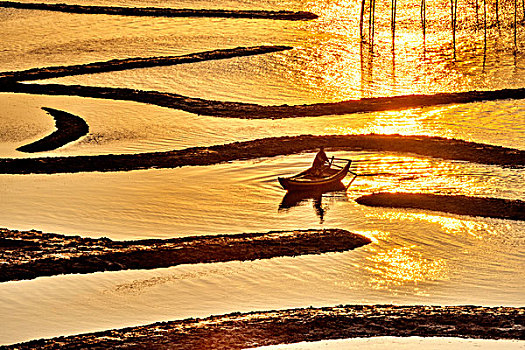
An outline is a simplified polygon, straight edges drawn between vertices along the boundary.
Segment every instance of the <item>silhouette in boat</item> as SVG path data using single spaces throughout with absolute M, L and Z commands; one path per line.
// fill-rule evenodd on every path
M 332 157 L 330 161 L 324 151 L 324 147 L 321 147 L 314 160 L 310 168 L 294 176 L 286 178 L 280 177 L 278 179 L 281 186 L 288 191 L 283 198 L 279 206 L 279 212 L 286 211 L 291 208 L 297 206 L 306 201 L 311 200 L 317 215 L 320 219 L 320 223 L 323 223 L 328 206 L 323 206 L 322 202 L 324 193 L 345 191 L 355 179 L 357 175 L 349 170 L 352 160 Z M 348 173 L 352 173 L 354 177 L 346 187 L 341 181 L 346 177 Z M 345 161 L 347 165 L 343 166 L 334 164 L 334 160 Z
M 289 191 L 299 191 L 303 192 L 308 191 L 324 191 L 329 190 L 334 186 L 342 185 L 342 180 L 350 173 L 357 175 L 350 170 L 352 160 L 332 157 L 329 161 L 323 147 L 321 147 L 314 160 L 312 166 L 308 169 L 296 175 L 289 177 L 278 177 L 279 182 L 283 188 Z M 347 163 L 343 166 L 334 163 L 334 161 L 344 161 Z M 352 180 L 348 186 L 354 181 Z

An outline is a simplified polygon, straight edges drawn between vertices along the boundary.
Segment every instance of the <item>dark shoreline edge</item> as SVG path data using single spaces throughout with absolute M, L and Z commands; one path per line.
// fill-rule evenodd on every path
M 118 88 L 53 84 L 23 84 L 15 82 L 11 79 L 5 78 L 0 80 L 0 92 L 6 92 L 51 95 L 75 96 L 140 102 L 174 109 L 178 109 L 199 115 L 229 118 L 252 119 L 272 119 L 306 117 L 313 117 L 329 115 L 337 115 L 417 108 L 451 104 L 458 104 L 506 99 L 525 99 L 525 88 L 496 90 L 490 91 L 470 91 L 464 92 L 410 95 L 387 97 L 366 98 L 358 100 L 348 100 L 339 102 L 304 105 L 260 105 L 251 103 L 218 101 L 195 98 L 173 93 L 138 90 L 126 88 Z
M 443 195 L 419 193 L 386 193 L 382 192 L 359 197 L 355 201 L 360 204 L 369 206 L 380 207 L 420 209 L 450 213 L 454 214 L 516 220 L 525 220 L 525 202 L 518 200 L 513 200 L 496 198 L 478 197 L 473 197 L 461 195 Z
M 167 239 L 151 239 L 131 241 L 114 241 L 107 238 L 90 238 L 32 231 L 20 231 L 0 229 L 0 282 L 25 279 L 62 274 L 83 273 L 137 269 L 151 269 L 176 266 L 183 264 L 209 263 L 233 261 L 247 261 L 279 257 L 317 254 L 348 251 L 372 243 L 369 238 L 340 229 L 312 230 L 274 231 L 263 233 L 253 233 L 207 236 L 196 236 Z
M 454 337 L 484 339 L 525 339 L 525 308 L 468 306 L 420 306 L 370 305 L 348 305 L 333 307 L 276 310 L 263 312 L 235 313 L 205 318 L 156 323 L 148 325 L 48 339 L 42 339 L 8 346 L 4 349 L 78 349 L 123 349 L 241 349 L 251 347 L 323 340 L 362 337 L 389 336 L 406 337 L 412 336 L 429 337 Z
M 144 8 L 128 7 L 116 7 L 75 5 L 61 4 L 27 3 L 4 1 L 0 1 L 0 7 L 7 8 L 41 10 L 81 14 L 97 14 L 131 16 L 166 17 L 198 17 L 231 18 L 259 19 L 282 20 L 288 20 L 293 21 L 318 19 L 318 15 L 310 12 L 300 11 L 288 11 L 248 10 L 194 9 L 179 9 L 148 7 Z
M 89 126 L 83 119 L 75 115 L 62 111 L 46 107 L 42 107 L 42 109 L 50 114 L 55 120 L 55 125 L 57 130 L 41 139 L 29 144 L 17 148 L 18 151 L 29 153 L 33 153 L 53 150 L 63 146 L 70 142 L 77 140 L 89 132 Z
M 66 66 L 55 66 L 39 68 L 35 68 L 21 71 L 14 71 L 0 72 L 0 83 L 12 83 L 16 81 L 23 81 L 47 79 L 77 75 L 101 73 L 132 69 L 174 65 L 199 62 L 212 60 L 216 60 L 265 54 L 293 49 L 293 47 L 280 45 L 259 45 L 261 46 L 243 47 L 238 47 L 231 49 L 221 49 L 174 56 L 144 57 L 139 57 L 123 59 L 115 59 L 107 61 L 96 62 L 85 64 Z
M 232 161 L 245 160 L 294 154 L 315 150 L 322 146 L 331 150 L 392 152 L 405 153 L 448 160 L 464 161 L 515 168 L 525 167 L 525 151 L 521 150 L 454 139 L 426 136 L 370 135 L 333 135 L 319 136 L 307 135 L 288 137 L 277 137 L 205 147 L 194 147 L 181 150 L 134 154 L 33 158 L 14 159 L 10 158 L 0 158 L 0 174 L 27 174 L 34 173 L 47 174 L 60 173 L 122 171 L 156 168 L 175 168 L 185 166 L 200 166 L 217 164 Z

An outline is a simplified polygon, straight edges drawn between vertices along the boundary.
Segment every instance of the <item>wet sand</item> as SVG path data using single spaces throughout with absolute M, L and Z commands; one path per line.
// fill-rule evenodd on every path
M 149 7 L 147 8 L 125 7 L 119 7 L 113 6 L 109 7 L 101 6 L 91 6 L 60 4 L 27 3 L 0 1 L 0 7 L 22 9 L 41 10 L 83 14 L 99 14 L 129 16 L 168 17 L 198 17 L 233 18 L 267 19 L 278 20 L 290 20 L 294 21 L 301 20 L 312 20 L 318 18 L 316 14 L 309 12 L 300 11 L 296 12 L 292 11 L 276 11 L 254 10 L 224 10 L 184 9 L 158 8 Z
M 42 109 L 54 117 L 57 130 L 51 134 L 30 144 L 19 147 L 17 150 L 22 152 L 31 153 L 53 150 L 63 146 L 70 142 L 74 141 L 85 135 L 89 132 L 89 126 L 83 119 L 75 115 L 62 111 L 46 107 L 42 107 Z
M 461 195 L 445 195 L 410 193 L 373 193 L 375 194 L 365 195 L 356 199 L 357 203 L 369 206 L 382 207 L 419 209 L 437 211 L 455 214 L 464 215 L 517 220 L 525 220 L 525 202 L 518 200 L 512 200 L 495 198 L 477 197 L 472 197 Z
M 9 82 L 35 80 L 48 79 L 68 76 L 118 71 L 132 69 L 174 65 L 224 59 L 257 55 L 293 49 L 289 46 L 278 46 L 260 45 L 262 46 L 244 47 L 239 47 L 231 49 L 221 49 L 201 52 L 178 56 L 142 57 L 123 59 L 116 59 L 108 61 L 77 65 L 65 66 L 57 66 L 41 68 L 36 68 L 22 71 L 0 72 L 0 81 L 5 83 Z
M 266 233 L 250 233 L 230 235 L 199 236 L 168 239 L 154 239 L 130 241 L 114 241 L 104 237 L 98 239 L 39 232 L 40 231 L 14 231 L 0 228 L 0 282 L 12 280 L 31 279 L 42 276 L 77 273 L 90 273 L 100 271 L 112 271 L 132 269 L 151 269 L 185 264 L 256 260 L 277 257 L 347 251 L 371 243 L 369 238 L 340 229 L 318 230 L 273 231 Z
M 350 305 L 334 307 L 295 309 L 262 312 L 236 313 L 206 318 L 157 323 L 149 325 L 43 340 L 37 340 L 6 347 L 6 349 L 39 349 L 87 348 L 94 349 L 121 348 L 144 349 L 239 349 L 258 346 L 359 337 L 388 336 L 458 337 L 482 339 L 525 339 L 525 308 L 500 307 L 494 308 L 475 306 L 435 306 Z
M 61 157 L 47 158 L 15 159 L 0 158 L 0 173 L 15 174 L 46 173 L 46 174 L 100 171 L 125 171 L 152 168 L 173 168 L 185 166 L 210 165 L 231 161 L 280 156 L 316 150 L 322 145 L 331 151 L 363 151 L 407 153 L 450 160 L 456 160 L 518 168 L 525 166 L 525 151 L 516 149 L 440 137 L 418 136 L 383 135 L 369 134 L 371 135 L 341 135 L 319 136 L 306 135 L 291 137 L 278 137 L 206 147 L 196 147 L 172 151 L 135 154 Z

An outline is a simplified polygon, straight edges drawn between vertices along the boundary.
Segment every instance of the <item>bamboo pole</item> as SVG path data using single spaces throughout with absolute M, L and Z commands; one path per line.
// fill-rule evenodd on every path
M 363 34 L 364 16 L 366 0 L 362 0 L 361 3 L 360 21 L 359 27 L 360 29 L 360 39 L 362 42 L 363 38 Z
M 376 0 L 370 0 L 369 24 L 369 42 L 371 46 L 371 50 L 373 50 L 374 39 L 375 31 L 375 8 Z
M 395 38 L 396 20 L 397 0 L 392 0 L 391 5 L 391 16 L 392 38 L 392 74 L 391 72 L 392 80 L 392 86 L 394 87 L 396 86 L 396 82 L 395 51 Z
M 517 44 L 517 0 L 514 0 L 514 55 L 516 55 L 518 49 Z
M 421 18 L 423 34 L 423 38 L 425 39 L 426 35 L 426 0 L 422 0 L 421 3 Z
M 487 11 L 486 4 L 486 0 L 483 0 L 484 10 L 484 47 L 486 52 L 487 33 L 487 18 L 486 9 Z
M 454 61 L 456 58 L 456 24 L 457 4 L 457 0 L 450 0 L 451 6 L 451 27 L 452 31 L 453 47 L 453 51 Z
M 496 23 L 499 28 L 500 23 L 499 20 L 499 1 L 497 0 L 495 0 L 495 7 L 496 19 Z
M 371 0 L 373 1 L 372 12 L 372 42 L 371 40 L 372 45 L 372 49 L 373 49 L 374 43 L 374 39 L 376 31 L 376 25 L 375 27 L 376 21 L 376 0 Z
M 395 48 L 395 39 L 396 19 L 396 14 L 397 4 L 397 0 L 392 0 L 391 7 L 391 18 L 392 38 L 392 50 L 396 49 Z
M 421 16 L 423 35 L 423 59 L 426 60 L 426 0 L 422 0 L 421 5 Z
M 454 20 L 453 2 L 455 0 L 450 0 L 450 4 L 451 18 L 451 27 L 453 40 L 453 44 L 454 58 L 455 60 L 455 34 L 453 18 Z
M 484 45 L 483 64 L 483 71 L 485 70 L 486 60 L 487 41 L 487 22 L 486 9 L 487 11 L 486 4 L 486 0 L 483 0 L 484 12 Z
M 373 1 L 375 0 L 369 0 L 369 7 L 368 32 L 368 42 L 371 43 L 372 35 L 372 18 L 373 14 L 372 11 Z

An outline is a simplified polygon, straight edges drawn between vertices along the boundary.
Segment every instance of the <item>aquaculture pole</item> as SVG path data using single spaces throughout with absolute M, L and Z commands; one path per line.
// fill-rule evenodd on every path
M 369 43 L 371 46 L 371 50 L 373 50 L 373 45 L 375 30 L 375 0 L 370 0 L 369 23 Z
M 498 28 L 500 24 L 499 21 L 499 4 L 498 0 L 495 0 L 495 7 L 496 19 L 496 23 L 498 26 Z
M 517 44 L 517 0 L 514 0 L 514 55 L 516 55 L 518 49 Z
M 451 4 L 451 23 L 453 42 L 453 51 L 454 59 L 456 59 L 456 28 L 457 8 L 457 0 L 450 0 Z
M 392 50 L 396 49 L 395 48 L 395 36 L 396 18 L 397 0 L 392 0 L 391 5 L 391 18 L 392 38 Z
M 363 38 L 363 29 L 364 15 L 366 0 L 362 0 L 361 3 L 360 21 L 359 27 L 360 29 L 360 39 L 362 42 Z
M 426 0 L 421 0 L 421 19 L 423 34 L 423 35 L 424 40 L 426 36 Z
M 483 0 L 484 12 L 484 45 L 483 64 L 483 70 L 485 69 L 486 59 L 487 41 L 487 20 L 486 11 L 487 9 L 486 4 L 486 0 Z

